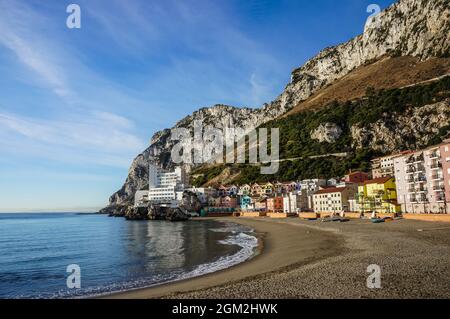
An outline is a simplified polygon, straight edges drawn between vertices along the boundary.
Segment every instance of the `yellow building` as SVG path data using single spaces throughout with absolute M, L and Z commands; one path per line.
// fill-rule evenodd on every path
M 401 211 L 401 208 L 397 201 L 397 197 L 396 186 L 394 177 L 388 176 L 366 181 L 358 187 L 357 201 L 360 212 L 370 212 L 374 211 L 378 213 L 397 213 Z
M 274 186 L 273 184 L 269 182 L 262 186 L 262 194 L 265 195 L 272 195 L 274 192 Z

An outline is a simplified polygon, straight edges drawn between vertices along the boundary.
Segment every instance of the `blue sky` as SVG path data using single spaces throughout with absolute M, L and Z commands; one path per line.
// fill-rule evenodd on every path
M 112 193 L 121 187 L 133 158 L 146 148 L 152 135 L 158 130 L 172 126 L 175 122 L 198 108 L 220 103 L 238 106 L 258 107 L 278 96 L 289 81 L 291 71 L 326 47 L 344 42 L 361 33 L 368 15 L 365 8 L 373 2 L 384 8 L 395 1 L 389 0 L 298 1 L 240 0 L 213 1 L 179 0 L 82 0 L 65 1 L 61 0 L 0 0 L 0 211 L 68 211 L 93 210 L 104 206 Z M 81 8 L 81 29 L 67 29 L 66 24 L 66 6 L 76 2 Z

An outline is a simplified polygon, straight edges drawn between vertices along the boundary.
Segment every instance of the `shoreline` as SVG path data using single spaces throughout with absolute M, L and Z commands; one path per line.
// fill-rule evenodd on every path
M 443 222 L 430 222 L 404 219 L 380 224 L 374 224 L 367 220 L 352 220 L 346 223 L 324 223 L 291 218 L 278 220 L 267 218 L 211 218 L 220 221 L 232 222 L 252 227 L 257 234 L 263 234 L 262 252 L 250 260 L 220 271 L 193 278 L 152 287 L 106 295 L 100 298 L 126 299 L 131 298 L 142 299 L 155 298 L 182 299 L 323 299 L 411 299 L 450 298 L 449 280 L 450 276 L 450 224 Z M 381 289 L 373 289 L 367 288 L 368 268 L 373 264 L 381 267 Z
M 209 218 L 209 219 L 234 223 L 253 228 L 258 240 L 258 248 L 254 256 L 248 260 L 228 268 L 196 277 L 189 278 L 178 281 L 170 282 L 155 286 L 108 294 L 98 297 L 104 299 L 142 299 L 170 297 L 178 294 L 216 287 L 232 282 L 237 282 L 276 272 L 282 272 L 293 267 L 308 264 L 343 252 L 344 248 L 337 239 L 339 235 L 322 230 L 311 229 L 306 227 L 299 227 L 295 225 L 285 224 L 256 219 L 238 218 Z

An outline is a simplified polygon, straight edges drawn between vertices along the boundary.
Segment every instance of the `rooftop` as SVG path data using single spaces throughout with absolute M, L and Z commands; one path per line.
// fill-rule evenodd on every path
M 364 185 L 371 184 L 383 184 L 387 182 L 388 181 L 394 177 L 388 176 L 387 177 L 383 177 L 370 180 L 368 180 L 363 183 Z
M 331 193 L 342 193 L 344 191 L 348 189 L 349 188 L 343 187 L 331 187 L 333 188 L 328 188 L 317 191 L 314 195 L 324 194 Z

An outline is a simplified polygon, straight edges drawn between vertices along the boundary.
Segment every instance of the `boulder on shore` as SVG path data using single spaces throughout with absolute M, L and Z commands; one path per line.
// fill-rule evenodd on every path
M 129 220 L 147 220 L 149 211 L 148 207 L 129 207 L 125 216 L 126 219 Z

